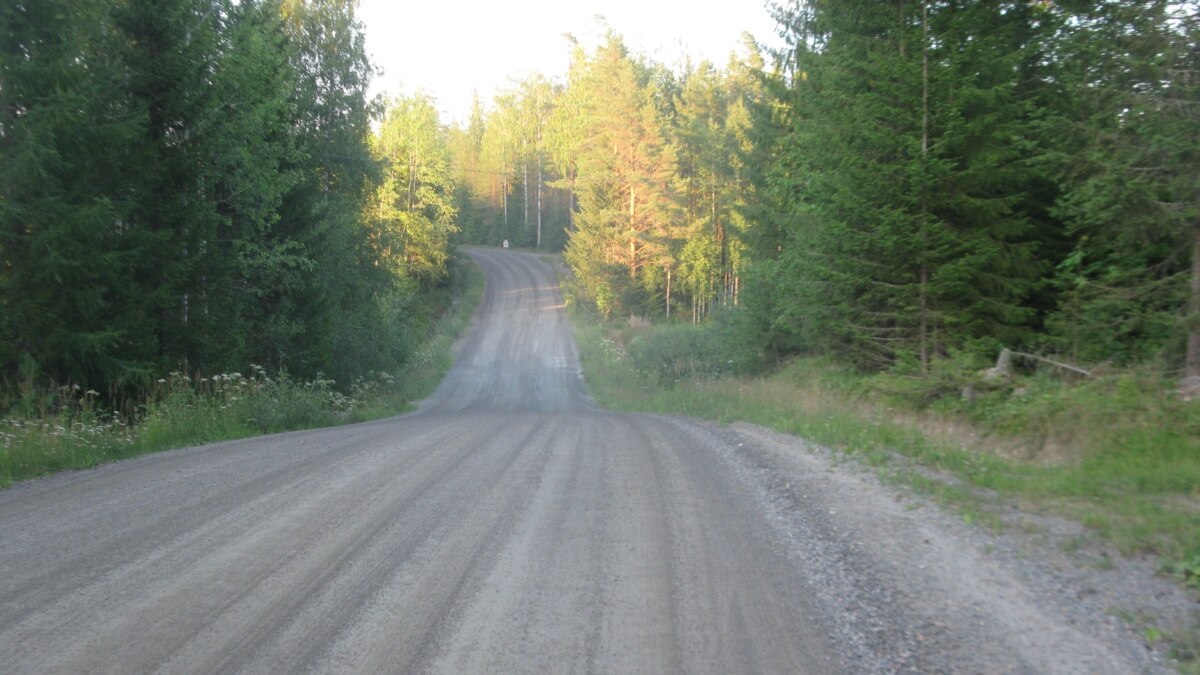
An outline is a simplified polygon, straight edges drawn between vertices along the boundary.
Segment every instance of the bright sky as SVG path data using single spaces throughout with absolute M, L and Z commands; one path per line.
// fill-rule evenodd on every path
M 633 50 L 670 66 L 677 66 L 686 52 L 695 62 L 705 58 L 723 68 L 731 51 L 740 50 L 742 32 L 749 32 L 761 44 L 776 46 L 781 43 L 763 0 L 415 0 L 360 0 L 358 16 L 366 27 L 367 49 L 374 63 L 385 71 L 375 82 L 371 93 L 413 93 L 421 89 L 435 98 L 446 123 L 467 120 L 474 90 L 487 106 L 496 92 L 508 86 L 510 79 L 538 72 L 556 80 L 565 76 L 571 49 L 563 35 L 570 32 L 590 51 L 604 33 L 594 17 L 601 16 Z

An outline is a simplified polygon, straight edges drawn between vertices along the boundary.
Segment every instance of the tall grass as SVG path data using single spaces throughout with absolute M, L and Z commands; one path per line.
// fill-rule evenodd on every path
M 131 456 L 138 453 L 133 434 L 119 412 L 100 410 L 95 390 L 80 392 L 78 387 L 62 387 L 58 393 L 67 403 L 55 413 L 30 416 L 12 414 L 0 420 L 0 487 L 13 481 L 70 468 L 85 468 L 107 460 Z
M 69 386 L 26 398 L 25 404 L 0 418 L 0 486 L 68 469 L 88 468 L 99 464 L 166 449 L 270 433 L 363 421 L 398 414 L 433 391 L 453 362 L 452 343 L 468 324 L 483 291 L 482 273 L 464 257 L 455 263 L 455 281 L 433 300 L 447 307 L 400 373 L 371 372 L 342 388 L 329 379 L 296 380 L 285 372 L 269 374 L 258 365 L 249 366 L 247 375 L 238 372 L 202 377 L 173 372 L 158 380 L 132 415 L 104 407 L 97 392 Z

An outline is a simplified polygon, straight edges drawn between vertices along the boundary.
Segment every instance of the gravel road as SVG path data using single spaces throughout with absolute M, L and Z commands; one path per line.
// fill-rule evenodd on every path
M 474 249 L 470 253 L 486 272 L 487 291 L 454 368 L 439 390 L 413 414 L 371 423 L 189 448 L 25 483 L 0 493 L 0 670 L 7 673 L 94 672 L 570 672 L 809 673 L 920 672 L 1103 673 L 1156 672 L 1163 668 L 1123 631 L 1045 591 L 1036 573 L 988 552 L 968 527 L 898 495 L 873 477 L 799 441 L 750 426 L 722 427 L 675 417 L 607 413 L 593 405 L 587 393 L 554 274 L 537 256 L 513 251 Z

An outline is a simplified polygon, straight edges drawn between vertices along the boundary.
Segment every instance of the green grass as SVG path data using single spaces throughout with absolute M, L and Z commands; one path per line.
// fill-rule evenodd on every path
M 159 380 L 139 409 L 136 423 L 129 423 L 120 412 L 102 408 L 96 392 L 63 386 L 50 397 L 57 402 L 53 410 L 33 416 L 11 414 L 0 418 L 0 486 L 69 469 L 79 469 L 161 450 L 285 431 L 345 424 L 390 416 L 408 410 L 414 402 L 431 394 L 453 363 L 452 345 L 466 327 L 483 291 L 483 273 L 463 256 L 455 262 L 454 283 L 433 301 L 449 306 L 431 328 L 427 338 L 399 374 L 371 373 L 339 390 L 333 381 L 320 378 L 300 382 L 284 373 L 269 375 L 260 366 L 250 365 L 249 374 L 231 373 L 195 380 L 181 373 L 172 373 Z
M 1074 385 L 1044 381 L 1027 382 L 1024 396 L 994 394 L 968 404 L 957 400 L 936 404 L 900 400 L 885 377 L 860 375 L 825 360 L 799 360 L 768 376 L 687 377 L 666 382 L 655 373 L 657 364 L 641 364 L 628 346 L 637 330 L 576 316 L 575 323 L 585 373 L 597 401 L 614 410 L 680 413 L 726 422 L 739 420 L 756 423 L 856 455 L 868 463 L 881 466 L 889 476 L 963 510 L 972 521 L 1000 525 L 989 506 L 1005 499 L 1018 501 L 1024 508 L 1071 517 L 1126 553 L 1155 553 L 1170 561 L 1199 559 L 1200 545 L 1200 402 L 1184 403 L 1147 378 L 1125 374 Z
M 1067 517 L 1089 527 L 1090 540 L 1110 543 L 1126 554 L 1157 553 L 1163 560 L 1163 571 L 1190 588 L 1200 588 L 1200 401 L 1181 402 L 1164 382 L 1144 373 L 1121 373 L 1073 383 L 1033 377 L 964 401 L 956 388 L 912 379 L 898 387 L 896 375 L 867 376 L 822 359 L 797 360 L 767 375 L 717 374 L 721 369 L 688 362 L 693 358 L 644 343 L 664 340 L 679 344 L 679 325 L 666 330 L 600 322 L 578 310 L 573 317 L 583 368 L 594 397 L 601 405 L 619 411 L 685 414 L 725 422 L 747 421 L 806 438 L 875 466 L 885 481 L 905 486 L 953 508 L 967 523 L 1001 529 L 1006 506 Z M 1142 627 L 1147 644 L 1163 641 L 1183 672 L 1200 674 L 1200 630 L 1166 633 L 1148 624 Z M 928 396 L 930 389 L 942 389 L 942 396 Z

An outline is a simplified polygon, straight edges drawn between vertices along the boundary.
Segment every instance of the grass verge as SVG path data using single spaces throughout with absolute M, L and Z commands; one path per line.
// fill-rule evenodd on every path
M 102 408 L 96 392 L 65 386 L 56 393 L 57 409 L 34 417 L 11 415 L 0 420 L 0 486 L 64 470 L 88 468 L 99 464 L 168 449 L 285 431 L 330 426 L 387 417 L 408 410 L 413 403 L 431 394 L 453 363 L 452 345 L 469 323 L 471 314 L 481 298 L 484 284 L 481 271 L 463 255 L 453 263 L 453 281 L 434 302 L 447 306 L 400 374 L 370 373 L 341 389 L 327 379 L 297 380 L 282 372 L 271 376 L 260 367 L 251 364 L 248 375 L 231 373 L 196 379 L 174 372 L 159 380 L 139 409 L 136 421 L 128 420 L 119 412 Z
M 1021 396 L 998 393 L 966 403 L 918 406 L 889 393 L 892 378 L 857 374 L 826 360 L 798 360 L 767 376 L 699 375 L 663 380 L 661 362 L 641 363 L 637 343 L 657 327 L 636 329 L 617 324 L 605 324 L 577 313 L 574 319 L 584 370 L 597 401 L 614 410 L 682 413 L 726 423 L 739 420 L 759 424 L 853 454 L 870 464 L 887 466 L 890 474 L 966 511 L 968 517 L 999 525 L 999 520 L 989 514 L 988 503 L 1008 496 L 1025 508 L 1066 516 L 1081 522 L 1126 553 L 1154 553 L 1166 559 L 1184 582 L 1200 586 L 1200 401 L 1184 402 L 1132 374 L 1118 375 L 1072 386 L 1034 379 L 1023 384 Z
M 912 395 L 912 389 L 927 387 L 893 375 L 861 375 L 824 359 L 797 360 L 771 374 L 754 376 L 736 372 L 744 356 L 724 348 L 718 364 L 696 354 L 677 354 L 685 327 L 606 323 L 577 310 L 572 317 L 583 368 L 593 395 L 602 406 L 618 411 L 684 414 L 722 422 L 746 421 L 803 437 L 878 467 L 886 481 L 901 483 L 955 509 L 967 522 L 995 528 L 1004 528 L 1003 507 L 1015 503 L 1025 512 L 1049 513 L 1074 520 L 1127 555 L 1146 553 L 1161 556 L 1163 572 L 1200 591 L 1200 401 L 1182 402 L 1163 382 L 1143 373 L 1119 373 L 1076 383 L 1033 377 L 971 397 Z M 1200 631 L 1166 635 L 1148 627 L 1147 645 L 1162 639 L 1185 673 L 1200 673 Z

